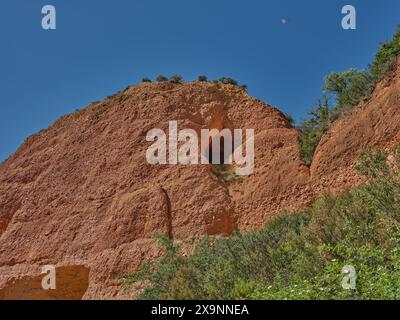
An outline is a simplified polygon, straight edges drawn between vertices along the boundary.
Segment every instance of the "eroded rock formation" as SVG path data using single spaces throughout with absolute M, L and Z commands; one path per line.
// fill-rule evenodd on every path
M 352 170 L 359 150 L 368 146 L 387 148 L 400 142 L 399 125 L 400 88 L 399 71 L 394 77 L 379 85 L 371 100 L 360 106 L 352 116 L 339 120 L 322 140 L 310 170 L 300 159 L 298 133 L 279 110 L 251 97 L 239 87 L 196 82 L 185 84 L 141 84 L 60 119 L 47 129 L 28 138 L 14 155 L 0 165 L 0 298 L 55 298 L 114 299 L 131 297 L 132 292 L 123 290 L 119 276 L 137 269 L 144 259 L 154 259 L 161 254 L 153 236 L 163 234 L 175 239 L 232 233 L 233 229 L 246 230 L 261 227 L 267 220 L 282 211 L 305 208 L 325 189 L 336 191 L 343 186 L 353 186 L 361 181 Z M 211 165 L 149 165 L 146 160 L 146 151 L 150 144 L 146 139 L 147 132 L 154 127 L 166 130 L 171 120 L 176 120 L 180 128 L 189 128 L 199 132 L 203 128 L 255 129 L 255 169 L 253 175 L 227 183 L 213 174 Z M 61 273 L 58 292 L 44 293 L 39 289 L 40 265 L 54 264 Z

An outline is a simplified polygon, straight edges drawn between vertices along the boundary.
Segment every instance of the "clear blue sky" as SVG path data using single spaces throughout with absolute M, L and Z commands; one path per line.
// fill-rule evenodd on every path
M 61 116 L 103 98 L 140 80 L 145 76 L 153 78 L 160 74 L 170 75 L 177 73 L 190 81 L 202 73 L 212 79 L 228 75 L 248 85 L 250 94 L 280 108 L 289 113 L 298 121 L 320 96 L 324 76 L 331 71 L 341 71 L 351 67 L 364 68 L 372 61 L 379 44 L 391 37 L 400 19 L 400 0 L 200 0 L 56 0 L 2 0 L 0 4 L 0 94 L 0 162 L 13 153 L 26 137 L 48 126 Z M 57 13 L 57 31 L 44 31 L 41 27 L 41 7 L 46 4 L 56 5 Z M 341 8 L 346 4 L 353 4 L 357 10 L 357 31 L 346 31 L 341 28 Z M 289 19 L 287 24 L 280 23 L 282 18 Z

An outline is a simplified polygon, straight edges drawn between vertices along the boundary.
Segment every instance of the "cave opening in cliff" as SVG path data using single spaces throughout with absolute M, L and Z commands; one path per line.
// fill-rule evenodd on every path
M 231 130 L 226 128 L 221 131 L 212 135 L 209 140 L 209 143 L 206 152 L 206 156 L 209 163 L 215 165 L 224 166 L 232 164 L 233 143 L 232 134 Z

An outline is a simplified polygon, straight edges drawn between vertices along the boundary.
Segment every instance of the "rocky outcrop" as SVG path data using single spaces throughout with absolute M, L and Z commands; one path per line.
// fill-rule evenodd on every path
M 195 82 L 184 84 L 159 83 L 138 85 L 62 118 L 47 129 L 28 138 L 14 155 L 0 165 L 0 298 L 7 299 L 81 299 L 119 299 L 131 297 L 134 292 L 125 290 L 121 285 L 120 275 L 137 270 L 144 259 L 156 259 L 161 253 L 153 236 L 163 234 L 174 240 L 200 237 L 206 235 L 224 235 L 236 230 L 242 231 L 261 227 L 267 220 L 283 211 L 305 208 L 325 190 L 335 192 L 344 187 L 356 185 L 362 181 L 353 170 L 359 151 L 369 146 L 387 149 L 400 143 L 400 73 L 399 68 L 391 79 L 387 79 L 378 86 L 371 99 L 358 107 L 352 115 L 336 122 L 322 140 L 309 169 L 300 158 L 298 133 L 279 110 L 251 97 L 243 90 L 234 86 Z M 169 121 L 177 121 L 179 129 L 192 129 L 199 133 L 201 129 L 255 129 L 255 166 L 253 175 L 227 182 L 215 175 L 211 165 L 150 165 L 146 160 L 146 151 L 151 143 L 145 140 L 149 129 L 159 128 L 168 131 Z M 40 269 L 44 265 L 55 265 L 60 278 L 57 291 L 45 292 L 39 288 L 41 278 Z
M 315 153 L 311 168 L 311 176 L 314 184 L 320 191 L 328 189 L 334 193 L 346 187 L 352 187 L 360 183 L 362 179 L 354 169 L 354 165 L 357 163 L 360 152 L 368 148 L 378 148 L 390 153 L 391 149 L 396 146 L 400 146 L 400 59 L 397 67 L 392 75 L 379 83 L 369 100 L 362 103 L 355 109 L 351 115 L 342 118 L 336 121 L 321 141 Z
M 17 152 L 0 166 L 0 270 L 0 288 L 10 288 L 10 279 L 33 276 L 40 265 L 51 264 L 61 267 L 80 265 L 90 270 L 89 284 L 82 298 L 121 298 L 129 295 L 120 286 L 119 276 L 136 269 L 143 260 L 157 257 L 160 253 L 154 239 L 155 234 L 163 234 L 175 239 L 232 233 L 235 228 L 241 230 L 260 226 L 270 217 L 283 210 L 306 205 L 309 200 L 308 169 L 300 160 L 297 139 L 298 133 L 278 110 L 250 97 L 241 89 L 234 86 L 203 83 L 175 84 L 140 84 L 83 110 L 64 117 L 45 130 L 27 139 Z M 149 129 L 158 128 L 167 131 L 170 120 L 176 120 L 180 129 L 190 128 L 197 132 L 206 128 L 255 129 L 256 162 L 254 174 L 240 182 L 227 183 L 215 176 L 210 165 L 149 165 L 146 160 L 146 151 L 150 144 L 145 138 Z

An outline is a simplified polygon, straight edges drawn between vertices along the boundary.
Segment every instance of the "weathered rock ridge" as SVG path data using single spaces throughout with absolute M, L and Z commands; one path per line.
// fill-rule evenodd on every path
M 0 299 L 63 299 L 117 299 L 130 297 L 132 293 L 121 288 L 120 275 L 136 270 L 143 260 L 155 258 L 161 254 L 154 238 L 155 234 L 165 234 L 175 239 L 224 234 L 261 227 L 268 219 L 283 211 L 305 208 L 324 190 L 336 191 L 345 186 L 353 186 L 361 181 L 352 168 L 357 159 L 358 151 L 368 146 L 386 148 L 400 143 L 400 79 L 398 71 L 395 76 L 381 83 L 370 100 L 362 105 L 350 116 L 336 122 L 320 143 L 311 167 L 307 167 L 301 159 L 298 140 L 299 133 L 279 110 L 251 97 L 243 90 L 234 86 L 195 82 L 184 84 L 157 83 L 134 86 L 109 98 L 60 119 L 47 129 L 28 138 L 14 154 L 0 165 Z M 189 128 L 199 132 L 203 128 L 255 129 L 255 172 L 241 180 L 226 182 L 213 174 L 212 165 L 149 165 L 146 160 L 146 151 L 150 144 L 145 138 L 149 129 L 158 128 L 167 131 L 170 120 L 176 120 L 180 129 Z M 41 265 L 56 265 L 60 286 L 55 292 L 44 292 L 40 289 Z

